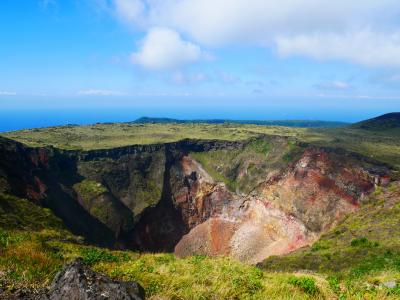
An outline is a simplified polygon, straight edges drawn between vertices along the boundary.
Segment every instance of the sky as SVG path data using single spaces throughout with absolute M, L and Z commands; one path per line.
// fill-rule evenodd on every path
M 392 111 L 400 111 L 400 0 L 338 0 L 334 1 L 310 0 L 36 0 L 0 0 L 0 130 L 18 128 L 18 123 L 31 118 L 23 126 L 43 126 L 67 122 L 82 123 L 96 121 L 121 121 L 145 115 L 184 118 L 280 119 L 317 119 L 347 121 L 355 121 Z

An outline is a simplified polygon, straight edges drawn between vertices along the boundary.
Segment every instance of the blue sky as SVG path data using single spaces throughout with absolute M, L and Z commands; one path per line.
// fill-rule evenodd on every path
M 132 117 L 142 114 L 149 115 L 198 118 L 216 117 L 238 119 L 248 118 L 266 119 L 303 118 L 353 121 L 386 112 L 400 110 L 400 2 L 392 0 L 337 1 L 322 4 L 319 0 L 283 0 L 278 2 L 270 0 L 39 0 L 1 0 L 0 5 L 0 113 L 12 113 L 47 110 L 60 114 L 65 111 L 98 111 L 100 121 L 119 119 L 110 113 L 105 117 L 100 112 L 109 111 L 132 111 Z

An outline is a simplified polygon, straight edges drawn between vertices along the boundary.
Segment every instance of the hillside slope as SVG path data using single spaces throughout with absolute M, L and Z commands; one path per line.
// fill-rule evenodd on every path
M 375 131 L 373 130 L 378 131 L 394 129 L 400 129 L 400 112 L 393 112 L 395 113 L 390 113 L 379 116 L 378 117 L 359 122 L 352 125 L 351 126 L 352 128 L 370 130 Z
M 334 270 L 328 277 L 324 274 L 299 272 L 293 273 L 278 273 L 261 270 L 224 257 L 210 258 L 203 256 L 191 256 L 181 260 L 170 254 L 141 254 L 129 251 L 112 251 L 91 246 L 84 244 L 82 238 L 74 236 L 64 229 L 59 220 L 49 212 L 26 200 L 0 194 L 0 220 L 8 219 L 13 225 L 4 222 L 0 223 L 0 299 L 39 299 L 43 288 L 47 287 L 56 273 L 67 262 L 79 257 L 92 269 L 118 280 L 139 282 L 145 289 L 147 299 L 247 299 L 336 299 L 345 297 L 347 299 L 378 299 L 391 300 L 398 299 L 400 293 L 398 288 L 387 288 L 381 284 L 399 277 L 399 273 L 393 273 L 393 268 L 387 265 L 372 277 L 365 273 L 361 273 L 356 282 L 352 277 L 353 286 L 342 284 L 344 278 L 338 279 Z M 355 247 L 362 257 L 363 247 Z M 359 283 L 372 282 L 369 288 Z M 29 210 L 34 213 L 26 218 Z
M 0 194 L 0 299 L 39 300 L 54 277 L 64 264 L 78 257 L 82 258 L 83 262 L 95 270 L 116 279 L 127 281 L 138 281 L 145 289 L 148 299 L 257 299 L 307 299 L 311 297 L 317 299 L 330 298 L 335 294 L 329 288 L 326 280 L 317 276 L 303 276 L 288 274 L 277 275 L 261 271 L 254 267 L 245 265 L 228 258 L 208 258 L 201 256 L 195 256 L 180 260 L 169 254 L 141 254 L 128 251 L 112 251 L 86 245 L 82 239 L 73 235 L 65 229 L 60 219 L 56 218 L 49 210 L 41 208 L 25 199 Z M 304 290 L 291 281 L 306 278 L 311 284 L 311 289 Z
M 264 269 L 271 271 L 292 271 L 306 270 L 328 274 L 336 283 L 338 288 L 346 289 L 357 288 L 376 290 L 386 281 L 398 281 L 400 277 L 400 182 L 393 182 L 387 187 L 378 189 L 366 199 L 366 204 L 357 212 L 349 215 L 335 227 L 324 235 L 315 243 L 311 246 L 300 249 L 286 256 L 269 258 L 259 265 Z M 398 292 L 400 297 L 400 289 Z

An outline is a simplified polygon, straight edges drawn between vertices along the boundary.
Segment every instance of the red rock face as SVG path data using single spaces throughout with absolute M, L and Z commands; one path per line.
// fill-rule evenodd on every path
M 39 201 L 44 199 L 46 196 L 47 186 L 43 183 L 39 177 L 35 176 L 34 177 L 34 181 L 35 185 L 27 185 L 26 189 L 26 193 L 28 197 L 29 198 L 39 202 Z
M 217 216 L 211 218 L 196 227 L 187 235 L 182 238 L 175 248 L 175 253 L 179 256 L 186 256 L 194 253 L 214 256 L 215 255 L 228 255 L 245 262 L 252 263 L 256 263 L 271 255 L 279 255 L 287 253 L 305 245 L 314 240 L 315 236 L 309 233 L 303 224 L 291 216 L 286 214 L 265 202 L 257 199 L 250 199 L 244 203 L 242 208 L 227 210 L 227 213 Z
M 112 150 L 83 153 L 62 153 L 52 149 L 34 149 L 5 140 L 0 145 L 0 190 L 6 190 L 49 207 L 75 232 L 100 245 L 113 246 L 116 241 L 132 249 L 144 251 L 175 251 L 177 255 L 184 256 L 195 253 L 211 255 L 228 255 L 250 263 L 256 263 L 271 255 L 285 254 L 311 243 L 322 233 L 328 230 L 346 215 L 358 209 L 363 202 L 363 198 L 378 185 L 387 185 L 390 181 L 388 168 L 371 163 L 365 158 L 347 153 L 301 145 L 296 145 L 294 154 L 288 158 L 294 160 L 289 163 L 283 160 L 284 153 L 290 148 L 287 139 L 267 139 L 268 153 L 253 150 L 254 144 L 247 146 L 242 143 L 183 141 L 179 143 L 160 146 L 135 146 Z M 100 198 L 106 204 L 119 203 L 122 211 L 129 213 L 127 204 L 137 204 L 133 201 L 140 194 L 140 212 L 132 230 L 130 226 L 123 227 L 119 217 L 101 222 L 80 204 L 73 187 L 82 177 L 105 183 L 111 196 Z M 207 151 L 221 151 L 222 156 L 232 150 L 240 159 L 213 159 L 213 172 L 224 172 L 223 176 L 236 183 L 237 193 L 229 191 L 226 186 L 210 176 L 199 163 L 186 154 L 192 151 L 203 152 L 207 159 Z M 147 185 L 160 189 L 154 197 L 151 189 L 142 188 Z
M 31 150 L 30 157 L 31 161 L 36 167 L 40 164 L 48 168 L 49 166 L 49 157 L 46 149 L 39 148 L 32 151 Z
M 265 184 L 260 191 L 263 198 L 275 203 L 279 208 L 288 213 L 292 214 L 303 222 L 311 231 L 320 232 L 328 230 L 347 213 L 352 212 L 359 208 L 363 195 L 372 191 L 374 187 L 374 177 L 350 160 L 345 160 L 334 154 L 325 153 L 320 150 L 308 149 L 304 153 L 300 160 L 290 169 L 286 173 L 280 180 L 272 184 Z
M 181 211 L 190 232 L 181 239 L 175 248 L 175 253 L 180 257 L 194 254 L 215 255 L 228 255 L 249 263 L 257 263 L 269 256 L 286 254 L 315 241 L 320 234 L 328 230 L 346 215 L 358 209 L 365 194 L 372 192 L 376 178 L 349 157 L 345 159 L 334 153 L 328 153 L 318 149 L 308 148 L 297 162 L 295 162 L 282 173 L 271 176 L 250 196 L 237 195 L 229 192 L 223 184 L 214 182 L 199 164 L 188 156 L 183 157 L 175 172 L 184 176 L 186 184 L 181 186 L 177 183 L 173 189 L 175 204 Z M 387 177 L 378 179 L 385 183 Z
M 182 212 L 182 216 L 186 225 L 190 229 L 214 216 L 221 214 L 223 209 L 227 207 L 227 203 L 231 202 L 236 197 L 227 190 L 223 184 L 216 183 L 208 173 L 202 168 L 200 164 L 188 156 L 184 156 L 179 163 L 173 170 L 176 178 L 172 187 L 174 205 Z M 183 177 L 183 183 L 181 179 Z

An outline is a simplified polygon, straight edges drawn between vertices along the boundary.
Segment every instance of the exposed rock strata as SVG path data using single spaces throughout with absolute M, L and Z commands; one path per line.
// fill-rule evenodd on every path
M 36 203 L 51 208 L 74 233 L 85 236 L 87 240 L 104 246 L 137 249 L 144 251 L 173 251 L 182 256 L 197 253 L 211 255 L 227 254 L 248 262 L 255 263 L 270 255 L 284 254 L 310 243 L 347 214 L 358 209 L 365 195 L 371 192 L 376 184 L 387 184 L 390 180 L 388 167 L 361 156 L 338 149 L 316 147 L 300 143 L 294 143 L 283 137 L 264 137 L 260 139 L 238 142 L 184 140 L 180 142 L 156 145 L 139 145 L 106 150 L 86 151 L 63 151 L 51 148 L 30 148 L 10 140 L 0 139 L 0 191 L 27 198 Z M 205 165 L 196 160 L 197 154 L 202 154 L 202 158 L 211 162 Z

